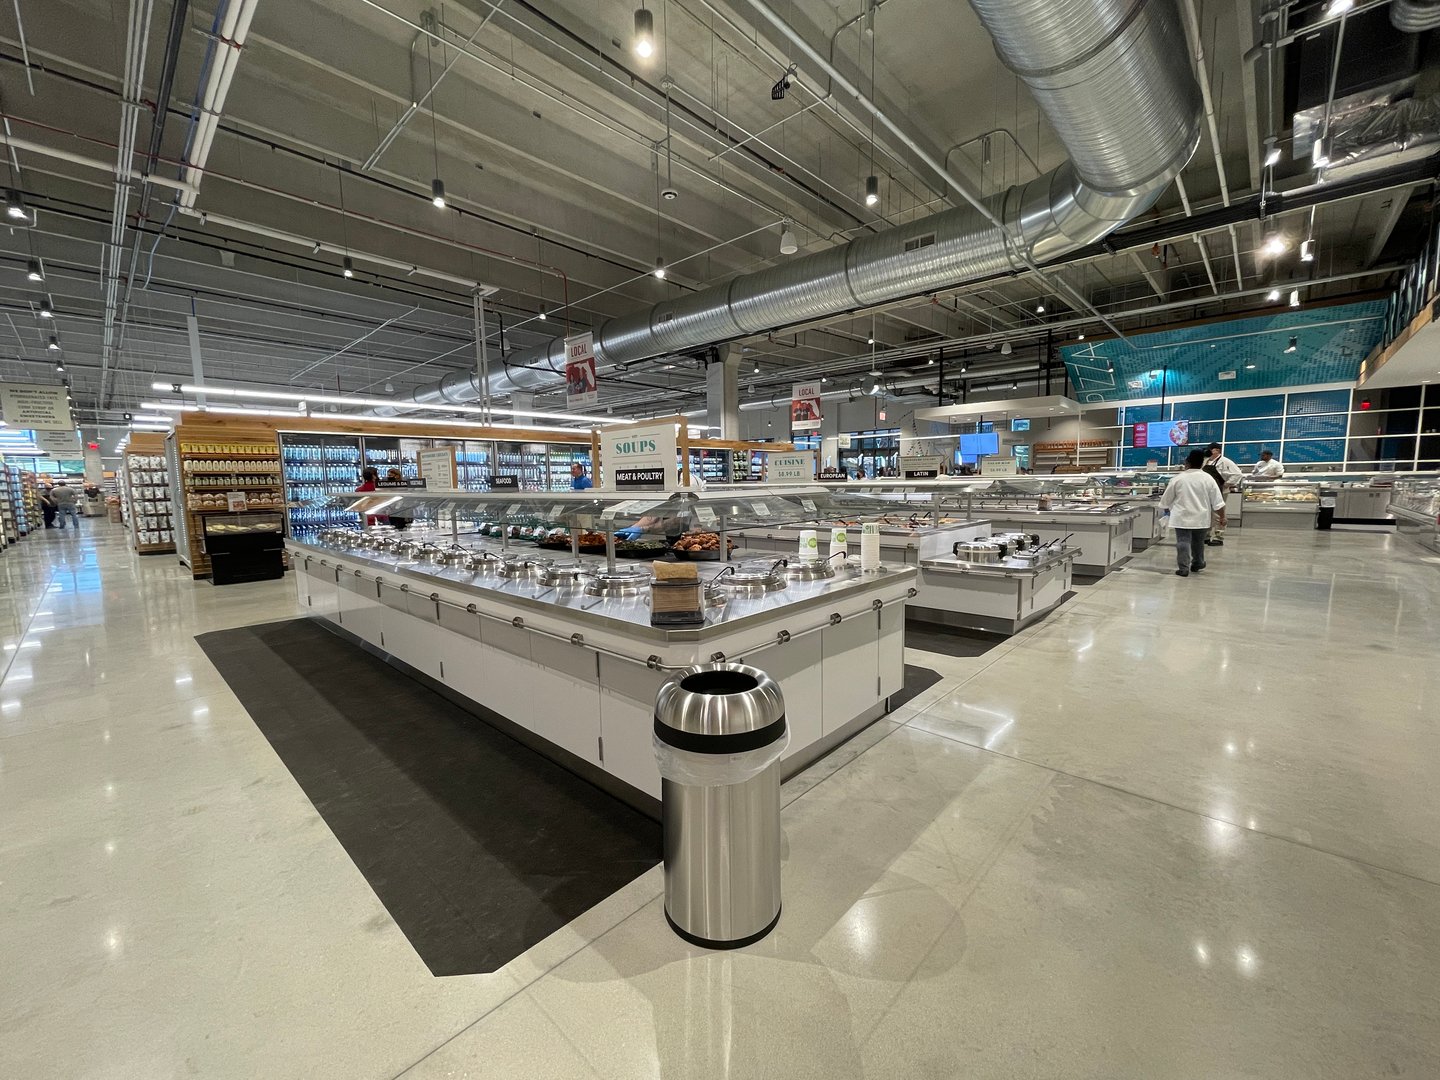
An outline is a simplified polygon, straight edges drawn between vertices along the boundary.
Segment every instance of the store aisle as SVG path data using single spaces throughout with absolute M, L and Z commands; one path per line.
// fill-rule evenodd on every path
M 1036 627 L 977 656 L 909 655 L 946 678 L 786 787 L 785 913 L 774 936 L 740 953 L 707 954 L 680 943 L 664 925 L 658 869 L 643 876 L 494 975 L 433 979 L 192 639 L 197 632 L 292 615 L 289 581 L 223 589 L 188 582 L 170 561 L 129 556 L 117 530 L 58 545 L 40 537 L 3 554 L 5 674 L 0 703 L 0 1076 L 267 1077 L 924 1077 L 1291 1078 L 1440 1075 L 1440 796 L 1420 771 L 1440 752 L 1440 561 L 1396 538 L 1234 530 L 1203 576 L 1173 578 L 1168 547 L 1145 553 Z

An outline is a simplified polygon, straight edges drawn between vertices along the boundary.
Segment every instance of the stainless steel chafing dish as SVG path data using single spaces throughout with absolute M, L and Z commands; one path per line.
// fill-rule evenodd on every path
M 573 561 L 569 562 L 552 563 L 544 568 L 540 576 L 540 584 L 549 587 L 570 587 L 581 583 L 593 572 L 584 564 Z
M 498 572 L 500 577 L 508 579 L 538 579 L 553 562 L 553 560 L 528 556 L 511 556 L 502 559 L 500 568 Z
M 599 570 L 590 577 L 585 586 L 585 594 L 595 596 L 617 596 L 638 595 L 648 590 L 653 575 L 649 569 L 641 567 L 621 567 L 612 571 L 606 570 Z
M 956 542 L 952 550 L 955 557 L 963 561 L 974 563 L 999 563 L 1010 553 L 1010 546 L 1003 542 L 980 540 Z
M 779 572 L 787 563 L 783 559 L 767 563 L 756 562 L 732 564 L 720 572 L 710 583 L 710 589 L 721 588 L 734 595 L 762 595 L 786 588 L 786 578 Z
M 421 563 L 432 566 L 441 567 L 446 565 L 447 550 L 433 543 L 422 543 L 416 553 L 416 557 Z
M 791 559 L 784 568 L 784 572 L 787 579 L 791 581 L 812 581 L 832 578 L 837 574 L 834 565 L 830 560 L 803 560 Z

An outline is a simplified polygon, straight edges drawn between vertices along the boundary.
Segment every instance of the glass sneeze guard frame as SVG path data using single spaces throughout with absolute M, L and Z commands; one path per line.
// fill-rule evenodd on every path
M 386 490 L 370 493 L 329 496 L 318 504 L 360 515 L 390 515 L 434 521 L 442 530 L 448 522 L 452 543 L 459 543 L 461 522 L 494 522 L 505 526 L 500 537 L 503 549 L 510 547 L 510 525 L 548 523 L 570 530 L 572 554 L 580 554 L 579 536 L 583 530 L 605 534 L 607 570 L 615 570 L 615 531 L 648 518 L 665 520 L 684 527 L 718 534 L 720 552 L 728 555 L 729 531 L 767 524 L 808 522 L 825 515 L 856 516 L 884 514 L 890 505 L 884 500 L 853 493 L 837 493 L 819 484 L 760 488 L 744 486 L 683 491 L 619 493 L 599 491 L 543 492 L 512 491 L 487 493 Z

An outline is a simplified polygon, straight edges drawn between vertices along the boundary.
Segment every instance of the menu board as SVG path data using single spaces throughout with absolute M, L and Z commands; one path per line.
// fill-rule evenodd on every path
M 457 490 L 457 472 L 455 451 L 453 447 L 438 448 L 418 450 L 416 456 L 419 475 L 425 479 L 427 488 L 433 490 Z

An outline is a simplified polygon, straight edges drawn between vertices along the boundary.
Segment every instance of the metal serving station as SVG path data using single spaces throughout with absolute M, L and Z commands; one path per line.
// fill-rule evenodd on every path
M 917 568 L 894 563 L 863 572 L 856 562 L 792 558 L 722 559 L 731 532 L 766 521 L 810 519 L 837 511 L 822 487 L 797 487 L 629 496 L 592 492 L 538 493 L 384 492 L 323 500 L 371 525 L 324 530 L 311 541 L 288 540 L 300 603 L 315 617 L 467 706 L 478 706 L 486 719 L 645 811 L 657 815 L 661 781 L 652 746 L 654 695 L 675 671 L 723 659 L 756 665 L 784 688 L 791 739 L 782 768 L 793 774 L 885 713 L 888 699 L 904 685 L 904 608 L 916 593 Z M 617 539 L 617 530 L 644 520 L 694 546 L 668 554 L 665 541 Z M 679 560 L 697 562 L 694 585 L 657 578 L 657 572 Z M 410 521 L 404 530 L 383 523 L 391 517 Z

